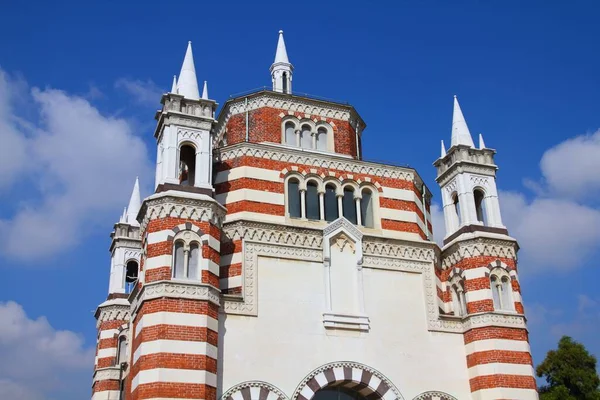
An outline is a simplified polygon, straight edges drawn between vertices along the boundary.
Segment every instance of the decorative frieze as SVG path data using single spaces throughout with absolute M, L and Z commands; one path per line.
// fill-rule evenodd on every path
M 172 196 L 166 195 L 146 200 L 142 206 L 144 217 L 141 224 L 141 230 L 145 231 L 150 220 L 171 217 L 204 222 L 209 222 L 220 228 L 222 225 L 225 214 L 225 209 L 215 201 L 211 199 L 203 200 L 176 196 Z
M 244 143 L 242 144 L 220 149 L 220 160 L 225 161 L 239 158 L 245 156 L 268 159 L 293 164 L 298 164 L 320 168 L 344 171 L 349 174 L 361 174 L 393 179 L 412 181 L 419 187 L 423 184 L 420 179 L 411 169 L 348 159 L 344 159 L 339 157 L 316 153 L 308 153 L 285 148 L 280 148 L 263 144 Z
M 131 310 L 135 313 L 140 305 L 145 301 L 164 297 L 197 300 L 202 300 L 211 302 L 218 306 L 220 303 L 220 292 L 212 286 L 202 283 L 194 281 L 186 282 L 170 280 L 172 281 L 157 281 L 146 283 L 140 292 L 132 302 L 131 306 Z

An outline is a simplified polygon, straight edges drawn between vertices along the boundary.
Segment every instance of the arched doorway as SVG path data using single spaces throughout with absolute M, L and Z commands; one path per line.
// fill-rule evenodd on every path
M 314 370 L 304 378 L 291 397 L 291 400 L 372 400 L 378 399 L 395 400 L 404 400 L 399 391 L 389 379 L 377 370 L 363 364 L 347 361 L 342 361 L 326 364 Z
M 331 386 L 318 390 L 313 396 L 312 400 L 366 400 L 366 397 L 360 394 L 360 392 L 340 386 Z

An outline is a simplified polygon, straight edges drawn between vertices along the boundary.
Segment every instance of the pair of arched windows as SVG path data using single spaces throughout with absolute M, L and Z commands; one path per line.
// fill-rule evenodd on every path
M 195 241 L 189 242 L 182 240 L 176 240 L 174 244 L 173 270 L 172 277 L 179 279 L 200 279 L 199 273 L 200 267 L 200 247 L 199 243 Z
M 475 206 L 475 214 L 478 222 L 484 225 L 488 225 L 488 220 L 485 194 L 483 190 L 479 188 L 473 189 L 473 194 Z M 456 222 L 457 227 L 460 226 L 463 221 L 460 208 L 460 200 L 458 195 L 455 191 L 451 197 L 453 205 L 454 213 L 454 218 Z
M 324 126 L 320 126 L 315 129 L 310 125 L 304 123 L 298 131 L 296 128 L 296 124 L 290 121 L 288 121 L 285 125 L 284 139 L 286 144 L 307 149 L 314 149 L 324 151 L 328 151 L 328 130 Z
M 492 292 L 493 301 L 495 310 L 501 310 L 510 311 L 514 310 L 514 304 L 512 296 L 512 290 L 511 279 L 504 269 L 490 274 L 490 284 Z
M 334 184 L 330 183 L 326 184 L 324 190 L 320 192 L 318 182 L 314 180 L 307 180 L 305 189 L 302 189 L 298 178 L 293 177 L 288 180 L 287 187 L 287 197 L 288 215 L 293 218 L 305 218 L 309 220 L 319 220 L 331 222 L 342 216 L 355 224 L 364 226 L 368 228 L 374 228 L 374 214 L 373 193 L 370 188 L 361 188 L 359 194 L 355 196 L 355 188 L 348 185 L 344 187 L 340 193 Z

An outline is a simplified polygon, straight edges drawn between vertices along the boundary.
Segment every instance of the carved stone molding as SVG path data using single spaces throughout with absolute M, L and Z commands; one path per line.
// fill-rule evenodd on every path
M 506 258 L 516 260 L 518 247 L 515 241 L 485 238 L 478 238 L 470 240 L 462 241 L 444 250 L 442 260 L 443 269 L 450 268 L 462 260 L 466 258 L 482 256 L 490 256 L 500 258 Z
M 177 136 L 181 138 L 190 139 L 196 141 L 202 141 L 208 134 L 208 132 L 204 131 L 179 128 L 177 131 Z
M 221 397 L 222 400 L 256 400 L 269 398 L 274 400 L 274 397 L 279 400 L 288 400 L 288 397 L 278 388 L 266 382 L 258 381 L 247 381 L 236 385 L 226 391 Z M 258 388 L 258 396 L 252 396 L 253 388 Z M 268 396 L 272 393 L 274 396 Z
M 449 172 L 445 172 L 442 177 L 437 177 L 439 186 L 444 186 L 457 175 L 463 173 L 470 173 L 483 175 L 493 177 L 495 177 L 495 172 L 497 168 L 495 165 L 482 165 L 463 163 L 458 165 Z
M 114 367 L 110 367 L 99 369 L 94 372 L 93 378 L 93 382 L 103 381 L 108 380 L 120 380 L 120 369 L 119 365 Z
M 351 387 L 358 385 L 365 388 L 360 391 L 367 398 L 380 398 L 402 400 L 404 399 L 400 392 L 392 382 L 384 375 L 375 369 L 361 363 L 345 361 L 339 361 L 326 364 L 314 370 L 303 379 L 294 392 L 290 399 L 293 400 L 310 400 L 313 396 L 306 397 L 303 395 L 309 392 L 313 394 L 319 390 L 330 385 L 343 386 L 348 385 Z M 371 382 L 373 376 L 378 378 L 372 381 L 377 382 L 377 387 L 374 387 Z M 352 380 L 356 377 L 360 377 L 360 381 Z M 320 379 L 316 379 L 317 375 Z
M 135 259 L 139 261 L 140 260 L 141 250 L 126 250 L 124 256 L 125 260 L 130 259 Z M 141 246 L 141 242 L 137 244 Z
M 327 169 L 340 170 L 350 174 L 363 174 L 386 178 L 414 181 L 419 187 L 421 182 L 412 169 L 372 163 L 348 159 L 342 159 L 339 157 L 315 153 L 308 154 L 303 152 L 285 148 L 248 143 L 244 143 L 219 150 L 220 154 L 220 160 L 225 161 L 245 156 L 269 159 L 294 164 L 298 164 Z
M 233 241 L 244 239 L 250 241 L 291 246 L 298 246 L 316 249 L 322 249 L 323 239 L 322 231 L 319 229 L 310 229 L 296 228 L 288 226 L 262 223 L 258 222 L 237 221 L 223 226 L 223 232 L 226 238 Z
M 322 251 L 319 249 L 314 249 L 283 245 L 278 245 L 263 243 L 250 242 L 244 239 L 243 244 L 242 294 L 241 300 L 224 299 L 224 304 L 223 308 L 226 313 L 253 316 L 257 316 L 258 311 L 257 306 L 257 292 L 258 276 L 257 265 L 259 256 L 268 257 L 284 258 L 317 262 L 323 262 Z
M 513 315 L 493 312 L 495 313 L 487 313 L 479 315 L 473 315 L 464 319 L 463 326 L 464 331 L 476 328 L 490 326 L 498 326 L 502 327 L 527 329 L 525 317 L 520 315 Z
M 195 300 L 203 300 L 211 302 L 220 306 L 220 291 L 213 287 L 199 282 L 165 281 L 157 281 L 144 284 L 141 291 L 132 302 L 131 309 L 134 314 L 144 301 L 163 297 L 176 298 Z
M 344 217 L 340 217 L 328 225 L 323 229 L 323 236 L 327 236 L 339 229 L 342 228 L 345 230 L 349 231 L 350 234 L 358 240 L 362 240 L 363 234 L 358 228 Z
M 102 303 L 98 308 L 96 312 L 96 316 L 97 320 L 96 327 L 99 328 L 102 322 L 119 320 L 128 322 L 130 319 L 130 306 L 127 304 L 106 304 Z
M 434 249 L 437 246 L 433 243 L 427 244 L 422 244 L 398 241 L 391 242 L 390 240 L 372 240 L 363 242 L 363 251 L 366 257 L 368 255 L 378 256 L 404 258 L 403 259 L 423 261 L 437 261 L 436 253 Z
M 182 125 L 187 127 L 199 129 L 205 131 L 210 131 L 212 127 L 213 123 L 209 121 L 193 118 L 186 118 L 186 117 L 169 113 L 165 121 L 165 125 Z
M 156 219 L 169 217 L 173 217 L 194 220 L 204 222 L 210 222 L 220 228 L 222 225 L 226 210 L 215 201 L 207 200 L 202 200 L 165 195 L 161 197 L 156 198 L 145 201 L 142 207 L 144 210 L 144 217 L 141 224 L 141 230 L 145 232 L 148 222 L 152 219 Z

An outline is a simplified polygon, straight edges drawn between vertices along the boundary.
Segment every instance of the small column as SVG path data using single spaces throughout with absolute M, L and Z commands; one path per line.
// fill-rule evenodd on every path
M 296 144 L 297 147 L 300 147 L 301 145 L 301 131 L 299 130 L 295 130 Z
M 362 225 L 361 210 L 361 206 L 360 201 L 361 203 L 361 197 L 359 196 L 355 196 L 354 199 L 355 199 L 357 218 L 357 225 L 360 226 Z
M 306 219 L 306 205 L 305 207 L 306 201 L 306 189 L 300 189 L 301 201 L 301 205 L 300 203 L 301 209 L 301 217 L 302 219 Z
M 317 137 L 315 136 L 317 136 L 315 132 L 311 132 L 312 144 L 312 148 L 315 149 L 316 149 L 316 143 Z
M 338 217 L 342 217 L 343 215 L 343 205 L 342 201 L 343 197 L 343 194 L 336 194 L 336 196 L 338 200 Z
M 323 221 L 325 220 L 325 214 L 324 201 L 324 197 L 325 193 L 324 192 L 320 192 L 318 193 L 319 197 L 319 201 L 320 215 L 320 220 Z

